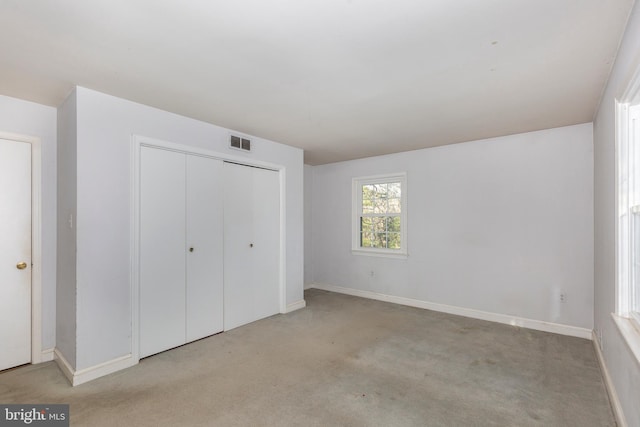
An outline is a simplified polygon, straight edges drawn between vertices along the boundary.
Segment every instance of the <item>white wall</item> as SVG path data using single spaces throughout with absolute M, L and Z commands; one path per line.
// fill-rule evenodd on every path
M 637 2 L 628 21 L 626 32 L 594 122 L 594 186 L 595 270 L 595 325 L 596 335 L 601 335 L 605 363 L 613 381 L 626 419 L 629 426 L 640 426 L 640 366 L 634 359 L 611 317 L 611 313 L 615 311 L 615 178 L 615 99 L 623 94 L 634 71 L 640 67 L 640 6 Z
M 41 139 L 42 173 L 41 191 L 42 197 L 41 215 L 42 223 L 42 350 L 52 349 L 55 345 L 56 293 L 56 152 L 56 108 L 45 106 L 0 95 L 0 131 L 36 137 Z
M 592 125 L 580 125 L 313 167 L 313 234 L 313 282 L 542 321 L 591 329 L 593 324 L 593 250 Z M 353 255 L 351 251 L 352 177 L 407 171 L 408 178 L 408 259 L 404 260 Z M 567 293 L 567 303 L 559 303 L 560 289 Z
M 76 237 L 77 199 L 76 195 L 77 179 L 77 125 L 76 94 L 74 90 L 58 110 L 58 171 L 57 216 L 58 220 L 57 233 L 57 282 L 56 305 L 57 309 L 56 330 L 56 349 L 70 364 L 75 365 L 76 358 Z
M 312 203 L 312 185 L 313 167 L 309 165 L 304 165 L 304 280 L 305 288 L 313 282 L 312 274 L 313 260 L 312 251 L 312 222 L 313 218 Z
M 130 153 L 131 135 L 135 134 L 235 155 L 241 155 L 285 166 L 286 170 L 286 266 L 287 304 L 303 300 L 303 152 L 299 149 L 254 137 L 251 154 L 228 149 L 228 130 L 223 128 L 82 88 L 77 89 L 77 327 L 77 353 L 76 370 L 87 368 L 130 353 L 131 318 L 130 313 Z

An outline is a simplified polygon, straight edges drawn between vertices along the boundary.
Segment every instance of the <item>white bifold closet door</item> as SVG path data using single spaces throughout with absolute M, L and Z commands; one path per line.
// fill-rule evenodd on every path
M 280 199 L 279 172 L 225 162 L 223 167 L 224 187 L 224 329 L 228 330 L 280 312 L 279 296 L 280 242 Z
M 140 163 L 140 232 L 139 341 L 140 357 L 144 357 L 223 331 L 223 224 L 222 161 L 183 153 L 141 146 Z

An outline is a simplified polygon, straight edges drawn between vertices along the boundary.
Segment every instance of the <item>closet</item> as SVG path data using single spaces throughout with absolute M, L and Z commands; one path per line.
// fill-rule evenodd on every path
M 279 312 L 280 205 L 278 172 L 225 162 L 219 159 L 143 145 L 140 149 L 139 223 L 139 354 L 144 357 L 275 314 Z

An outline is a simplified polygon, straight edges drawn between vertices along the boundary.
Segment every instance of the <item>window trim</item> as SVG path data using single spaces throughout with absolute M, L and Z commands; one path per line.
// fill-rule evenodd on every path
M 622 193 L 629 191 L 623 184 L 623 172 L 629 164 L 628 150 L 629 140 L 629 107 L 640 105 L 640 67 L 629 82 L 627 88 L 620 97 L 615 100 L 615 246 L 615 313 L 612 313 L 613 320 L 627 345 L 636 359 L 640 364 L 640 313 L 634 310 L 633 293 L 631 277 L 631 269 L 628 264 L 630 245 L 629 239 L 622 239 L 621 232 L 622 219 L 621 198 L 627 196 Z M 627 206 L 623 208 L 629 211 L 627 215 L 627 222 L 631 223 L 631 213 L 632 207 Z M 640 284 L 638 284 L 636 291 L 640 293 Z M 637 169 L 640 174 L 640 164 Z M 634 307 L 639 311 L 640 307 Z M 626 152 L 627 158 L 623 157 Z
M 628 117 L 629 103 L 622 103 L 618 101 L 616 105 L 616 120 L 617 124 L 616 135 L 616 197 L 615 201 L 616 223 L 616 312 L 621 317 L 629 318 L 631 299 L 630 300 L 631 291 L 630 268 L 628 264 L 628 257 L 630 250 L 630 241 L 629 236 L 623 236 L 621 229 L 623 225 L 622 217 L 626 214 L 626 228 L 629 230 L 631 212 L 628 206 L 622 207 L 622 200 L 627 198 L 628 191 L 623 181 L 630 179 L 624 171 L 628 170 L 629 156 L 628 148 L 629 144 L 628 125 Z
M 616 197 L 615 201 L 616 219 L 616 314 L 638 324 L 638 307 L 634 307 L 633 293 L 640 291 L 640 283 L 634 285 L 632 269 L 630 262 L 632 246 L 629 236 L 623 236 L 621 229 L 623 225 L 628 230 L 627 234 L 630 234 L 633 214 L 636 206 L 628 206 L 628 201 L 623 208 L 622 200 L 628 199 L 631 173 L 636 173 L 640 173 L 640 164 L 631 172 L 630 136 L 629 132 L 630 118 L 630 109 L 632 102 L 618 102 L 616 104 L 616 120 L 617 124 L 616 137 Z M 626 179 L 627 185 L 623 184 Z M 635 326 L 640 328 L 640 324 Z M 623 223 L 623 215 L 625 219 Z
M 352 254 L 357 255 L 373 256 L 406 259 L 408 256 L 407 231 L 408 227 L 407 216 L 408 197 L 407 184 L 407 175 L 405 171 L 399 173 L 385 174 L 369 176 L 355 177 L 352 180 Z M 400 249 L 377 248 L 366 248 L 360 246 L 360 229 L 359 222 L 362 206 L 362 197 L 361 186 L 367 184 L 385 183 L 388 182 L 401 182 L 401 211 L 400 215 L 401 227 L 400 235 L 401 243 Z

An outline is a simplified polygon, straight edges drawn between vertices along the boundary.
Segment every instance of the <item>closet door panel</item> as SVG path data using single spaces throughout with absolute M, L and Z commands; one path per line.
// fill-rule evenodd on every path
M 187 234 L 186 263 L 187 267 L 186 302 L 186 338 L 187 342 L 199 339 L 223 331 L 223 200 L 222 161 L 188 154 L 187 159 L 186 211 L 187 215 Z
M 186 223 L 185 208 L 185 155 L 165 150 L 141 147 L 140 180 L 140 279 L 139 298 L 140 358 L 184 344 L 185 340 L 185 227 Z
M 280 242 L 280 209 L 279 186 L 279 173 L 274 171 L 253 168 L 253 205 L 252 210 L 255 214 L 253 220 L 253 239 L 254 243 L 253 260 L 254 266 L 252 279 L 254 284 L 253 296 L 254 302 L 254 314 L 257 319 L 270 316 L 280 312 L 279 296 Z
M 225 316 L 224 329 L 228 330 L 279 312 L 279 233 L 279 176 L 277 172 L 233 164 L 224 163 L 225 186 L 224 191 L 224 286 Z
M 224 317 L 224 329 L 228 330 L 253 321 L 253 299 L 252 292 L 254 256 L 251 246 L 253 231 L 253 193 L 251 168 L 225 162 L 223 166 L 224 176 Z

